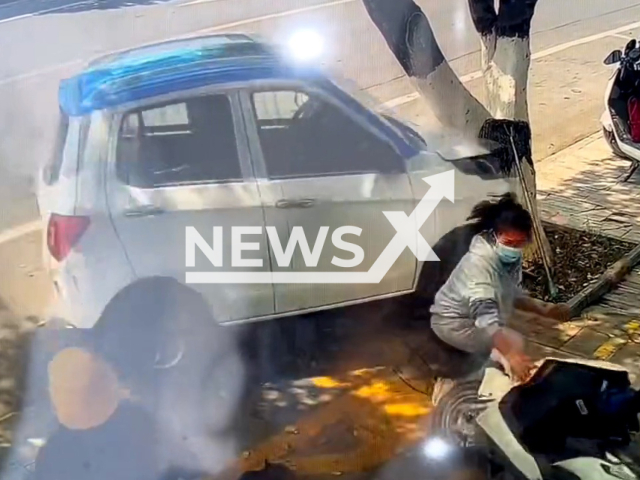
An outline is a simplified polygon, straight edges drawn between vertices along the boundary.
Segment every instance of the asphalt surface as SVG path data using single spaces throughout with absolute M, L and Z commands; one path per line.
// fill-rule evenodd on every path
M 32 192 L 32 177 L 41 163 L 49 157 L 57 110 L 56 99 L 58 81 L 78 71 L 86 61 L 99 54 L 194 32 L 233 31 L 257 33 L 271 40 L 283 42 L 298 28 L 313 28 L 325 35 L 326 47 L 322 62 L 328 70 L 354 81 L 360 89 L 368 89 L 378 100 L 387 101 L 411 93 L 411 86 L 401 78 L 402 72 L 366 15 L 360 0 L 281 0 L 274 2 L 259 0 L 186 0 L 163 2 L 128 2 L 121 0 L 64 1 L 60 0 L 22 0 L 0 4 L 0 44 L 12 47 L 3 49 L 3 60 L 0 65 L 0 127 L 4 135 L 0 147 L 0 200 L 5 206 L 0 213 L 0 232 L 38 218 Z M 640 18 L 640 0 L 581 0 L 579 6 L 558 0 L 541 0 L 534 19 L 533 52 L 537 52 L 626 25 Z M 427 13 L 446 56 L 460 75 L 466 75 L 478 69 L 478 39 L 469 17 L 466 0 L 421 0 L 421 4 Z M 580 110 L 580 118 L 588 120 L 584 134 L 592 133 L 599 114 L 597 106 L 601 99 L 602 79 L 589 92 L 589 111 Z M 599 51 L 588 45 L 577 56 L 566 59 L 566 65 L 581 64 L 591 65 L 587 78 L 594 71 L 604 72 Z M 566 124 L 574 119 L 564 116 L 574 105 L 556 105 L 552 98 L 544 105 L 531 102 L 532 117 L 542 108 L 545 114 Z M 551 79 L 540 88 L 566 88 L 564 63 L 560 63 L 543 74 Z M 421 115 L 425 107 L 402 106 L 413 115 Z M 559 137 L 563 135 L 554 125 L 550 132 Z M 568 139 L 558 138 L 553 144 L 567 143 Z M 616 38 L 613 47 L 624 41 Z M 582 126 L 574 126 L 574 130 L 581 132 Z

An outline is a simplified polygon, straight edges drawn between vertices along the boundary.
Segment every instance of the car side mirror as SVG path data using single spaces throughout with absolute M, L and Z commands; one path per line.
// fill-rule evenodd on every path
M 622 52 L 619 50 L 614 50 L 605 58 L 604 63 L 606 65 L 611 65 L 616 64 L 620 62 L 622 58 Z

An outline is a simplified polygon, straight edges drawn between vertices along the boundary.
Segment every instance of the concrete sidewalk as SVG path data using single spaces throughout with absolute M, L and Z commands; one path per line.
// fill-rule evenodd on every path
M 600 133 L 587 138 L 558 153 L 551 156 L 536 164 L 539 207 L 543 220 L 636 243 L 640 242 L 640 175 L 635 175 L 627 183 L 620 183 L 630 169 L 630 162 L 614 156 Z M 521 314 L 515 321 L 514 327 L 528 337 L 534 357 L 550 355 L 573 356 L 611 361 L 627 367 L 634 378 L 634 383 L 640 386 L 640 268 L 636 268 L 627 279 L 595 305 L 586 310 L 581 318 L 565 323 Z
M 552 320 L 522 313 L 517 316 L 511 326 L 526 336 L 530 355 L 535 359 L 551 356 L 561 358 L 583 358 L 613 362 L 624 366 L 629 372 L 634 386 L 640 387 L 640 317 L 634 316 L 613 314 L 609 312 L 589 312 L 579 318 L 563 323 Z
M 640 175 L 634 175 L 628 182 L 620 183 L 630 169 L 630 162 L 613 155 L 601 134 L 597 133 L 558 153 L 546 158 L 536 164 L 539 207 L 543 218 L 554 223 L 605 235 L 632 242 L 640 242 Z

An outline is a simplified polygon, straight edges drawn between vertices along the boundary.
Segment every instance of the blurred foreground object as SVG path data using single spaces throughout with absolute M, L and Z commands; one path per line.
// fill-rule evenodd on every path
M 124 393 L 119 389 L 117 374 L 107 363 L 82 348 L 67 348 L 58 353 L 50 363 L 48 368 L 49 380 L 49 393 L 57 416 L 61 424 L 72 430 L 83 430 L 95 427 L 107 421 L 115 411 Z
M 158 425 L 157 419 L 149 412 L 124 389 L 115 367 L 89 349 L 70 347 L 62 350 L 53 357 L 48 366 L 49 391 L 54 410 L 61 425 L 59 429 L 47 438 L 45 443 L 38 453 L 35 464 L 35 480 L 69 480 L 73 479 L 98 480 L 108 479 L 155 480 L 159 479 L 174 480 L 195 478 L 196 473 L 182 465 L 187 464 L 193 465 L 192 455 L 179 440 Z M 179 463 L 171 459 L 167 452 L 178 453 L 174 458 L 180 458 Z

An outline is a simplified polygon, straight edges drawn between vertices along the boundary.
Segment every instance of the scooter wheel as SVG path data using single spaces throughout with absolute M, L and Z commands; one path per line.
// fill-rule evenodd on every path
M 608 130 L 604 127 L 602 127 L 603 136 L 613 153 L 613 154 L 622 158 L 628 158 L 626 154 L 624 154 L 620 148 L 613 132 Z
M 475 421 L 476 417 L 486 408 L 486 402 L 478 398 L 478 391 L 482 382 L 478 380 L 458 382 L 439 401 L 437 406 L 431 413 L 429 420 L 430 432 L 448 439 L 463 447 L 478 445 L 480 441 L 479 434 Z
M 632 471 L 636 478 L 640 478 L 640 445 L 637 438 L 624 448 L 616 450 L 612 452 L 616 457 Z

